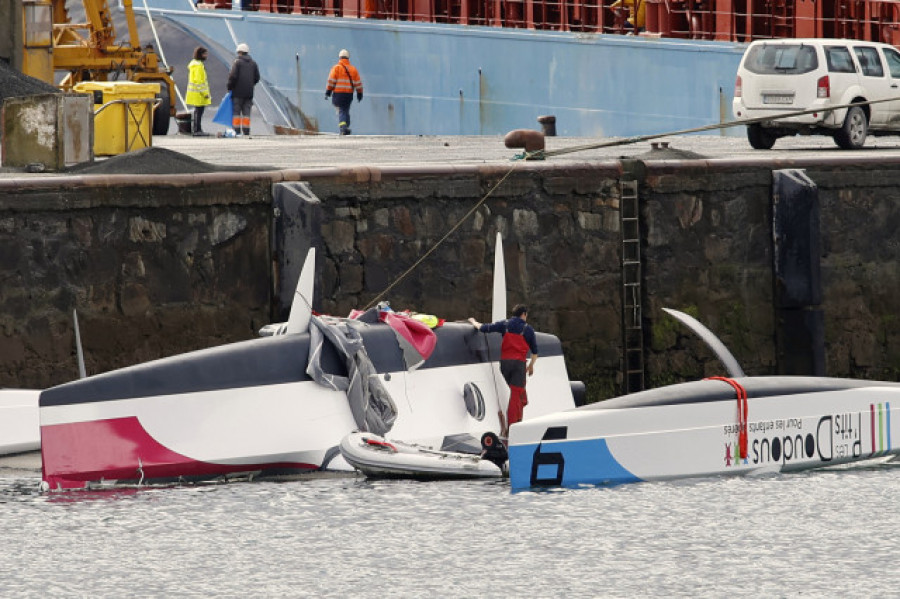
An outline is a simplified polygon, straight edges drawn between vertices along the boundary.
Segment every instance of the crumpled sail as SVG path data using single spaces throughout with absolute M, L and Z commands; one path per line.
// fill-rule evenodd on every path
M 360 431 L 383 435 L 390 431 L 397 417 L 397 408 L 389 393 L 382 385 L 367 353 L 361 336 L 356 328 L 358 324 L 348 321 L 329 324 L 314 315 L 310 322 L 310 348 L 307 372 L 317 383 L 334 390 L 346 392 L 351 411 Z M 321 352 L 326 337 L 345 360 L 348 373 L 346 377 L 325 372 L 321 365 Z
M 394 312 L 382 311 L 379 316 L 381 320 L 390 326 L 395 332 L 398 343 L 403 353 L 404 360 L 408 370 L 413 370 L 419 367 L 432 353 L 436 344 L 436 335 L 427 325 L 404 314 Z
M 437 341 L 437 336 L 429 325 L 405 313 L 386 309 L 372 308 L 366 311 L 358 310 L 352 310 L 348 318 L 362 322 L 373 324 L 380 321 L 390 326 L 393 330 L 402 353 L 405 365 L 408 371 L 414 370 L 427 360 L 433 352 Z

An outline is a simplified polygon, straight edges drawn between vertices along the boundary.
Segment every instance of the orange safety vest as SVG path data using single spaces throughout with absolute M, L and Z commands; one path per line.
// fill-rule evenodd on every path
M 330 72 L 326 89 L 335 93 L 345 93 L 362 92 L 363 88 L 362 81 L 356 68 L 350 64 L 349 59 L 342 58 L 337 64 L 333 66 Z

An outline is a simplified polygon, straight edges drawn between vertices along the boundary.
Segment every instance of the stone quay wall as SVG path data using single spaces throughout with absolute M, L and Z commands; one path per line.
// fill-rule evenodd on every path
M 800 169 L 816 184 L 820 209 L 821 310 L 824 314 L 825 375 L 831 376 L 900 381 L 900 237 L 897 232 L 900 221 L 900 165 L 894 160 L 853 161 L 839 158 L 780 161 L 686 161 L 676 165 L 648 165 L 645 171 L 643 208 L 646 229 L 645 314 L 650 323 L 647 369 L 653 385 L 722 373 L 722 366 L 692 336 L 684 337 L 684 328 L 659 314 L 662 307 L 680 307 L 700 320 L 721 338 L 749 374 L 793 374 L 779 367 L 775 342 L 780 324 L 775 320 L 774 300 L 772 206 L 772 173 L 779 169 Z
M 779 373 L 773 272 L 772 173 L 778 169 L 801 169 L 816 183 L 821 211 L 821 271 L 827 375 L 896 380 L 900 377 L 900 201 L 900 163 L 872 159 L 851 163 L 840 160 L 654 160 L 554 165 L 552 161 L 469 167 L 333 169 L 191 175 L 21 178 L 0 180 L 0 268 L 5 280 L 0 292 L 0 385 L 44 388 L 77 377 L 72 311 L 77 309 L 88 373 L 94 374 L 126 365 L 255 336 L 261 325 L 283 318 L 280 279 L 287 271 L 272 239 L 278 215 L 271 204 L 275 185 L 303 180 L 320 203 L 310 242 L 319 247 L 316 311 L 338 315 L 387 299 L 394 309 L 422 310 L 448 320 L 489 319 L 495 233 L 503 235 L 509 304 L 527 303 L 532 325 L 563 340 L 570 377 L 587 382 L 589 401 L 620 394 L 623 385 L 622 182 L 636 180 L 640 207 L 641 294 L 646 387 L 724 373 L 724 369 L 700 341 L 660 309 L 675 307 L 696 317 L 718 335 L 750 375 Z
M 0 272 L 4 278 L 0 292 L 0 386 L 42 388 L 78 378 L 72 313 L 76 309 L 88 375 L 145 361 L 249 337 L 255 326 L 268 323 L 269 303 L 268 243 L 270 182 L 238 181 L 222 175 L 205 175 L 201 182 L 195 177 L 176 175 L 164 177 L 70 177 L 0 180 Z

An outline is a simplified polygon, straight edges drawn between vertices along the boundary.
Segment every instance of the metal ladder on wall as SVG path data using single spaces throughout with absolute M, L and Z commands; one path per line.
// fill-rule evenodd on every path
M 640 231 L 638 181 L 620 181 L 620 225 L 622 245 L 622 304 L 624 351 L 624 394 L 644 390 L 644 357 L 641 298 L 642 294 L 641 241 Z

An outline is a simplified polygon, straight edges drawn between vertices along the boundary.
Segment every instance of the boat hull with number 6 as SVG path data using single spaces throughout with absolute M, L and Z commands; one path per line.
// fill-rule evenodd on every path
M 509 440 L 510 481 L 513 489 L 554 486 L 601 485 L 722 475 L 741 475 L 795 471 L 889 458 L 900 453 L 900 418 L 894 412 L 900 409 L 900 383 L 821 377 L 785 376 L 746 377 L 735 358 L 715 335 L 693 317 L 673 309 L 663 310 L 695 332 L 715 353 L 730 375 L 647 390 L 512 425 Z

